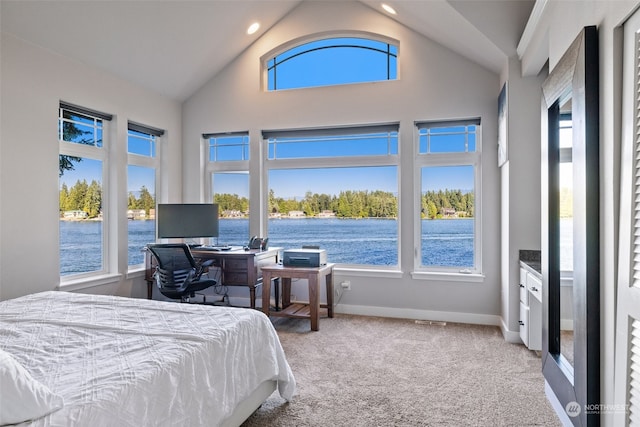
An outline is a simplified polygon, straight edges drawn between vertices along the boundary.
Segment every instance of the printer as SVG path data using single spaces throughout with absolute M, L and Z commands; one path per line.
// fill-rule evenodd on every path
M 301 249 L 288 249 L 283 251 L 283 266 L 290 267 L 319 267 L 327 264 L 327 259 L 326 250 L 322 249 L 313 249 L 303 248 Z

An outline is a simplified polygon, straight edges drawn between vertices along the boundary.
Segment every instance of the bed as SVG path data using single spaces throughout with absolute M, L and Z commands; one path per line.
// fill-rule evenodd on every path
M 32 416 L 29 421 L 20 420 L 23 426 L 238 426 L 277 388 L 283 399 L 290 400 L 295 392 L 295 380 L 271 322 L 262 312 L 248 309 L 185 304 L 119 297 L 50 291 L 0 302 L 0 372 L 0 418 Z

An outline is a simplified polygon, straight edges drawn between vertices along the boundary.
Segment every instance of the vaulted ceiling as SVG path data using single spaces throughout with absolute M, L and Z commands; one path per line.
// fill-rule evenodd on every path
M 103 70 L 179 101 L 185 100 L 264 33 L 303 1 L 326 1 L 322 0 L 126 0 L 119 1 L 99 0 L 68 1 L 64 0 L 0 0 L 0 29 L 5 32 L 52 51 Z M 534 4 L 534 0 L 388 0 L 397 13 L 389 17 L 496 73 L 500 73 L 507 57 L 516 55 L 516 48 Z M 380 0 L 361 0 L 360 2 L 382 13 Z M 258 32 L 250 36 L 245 31 L 254 20 L 262 23 Z

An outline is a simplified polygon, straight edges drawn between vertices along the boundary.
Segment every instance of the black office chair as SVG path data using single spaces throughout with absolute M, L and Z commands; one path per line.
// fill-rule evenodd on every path
M 161 293 L 165 296 L 172 299 L 179 299 L 183 302 L 190 302 L 190 298 L 195 297 L 196 292 L 216 285 L 216 280 L 210 279 L 201 279 L 204 269 L 212 264 L 215 260 L 208 260 L 200 264 L 196 263 L 187 244 L 155 244 L 147 246 L 148 250 L 152 253 L 158 263 L 154 276 L 158 287 Z M 206 302 L 206 298 L 203 294 L 203 302 Z

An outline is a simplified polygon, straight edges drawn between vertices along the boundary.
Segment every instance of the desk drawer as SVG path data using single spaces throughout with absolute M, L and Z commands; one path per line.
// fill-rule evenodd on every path
M 225 269 L 229 270 L 238 271 L 247 271 L 247 260 L 245 259 L 227 259 L 223 262 L 225 262 Z
M 248 274 L 241 272 L 225 272 L 223 276 L 223 284 L 228 285 L 248 285 L 249 280 L 248 279 Z

